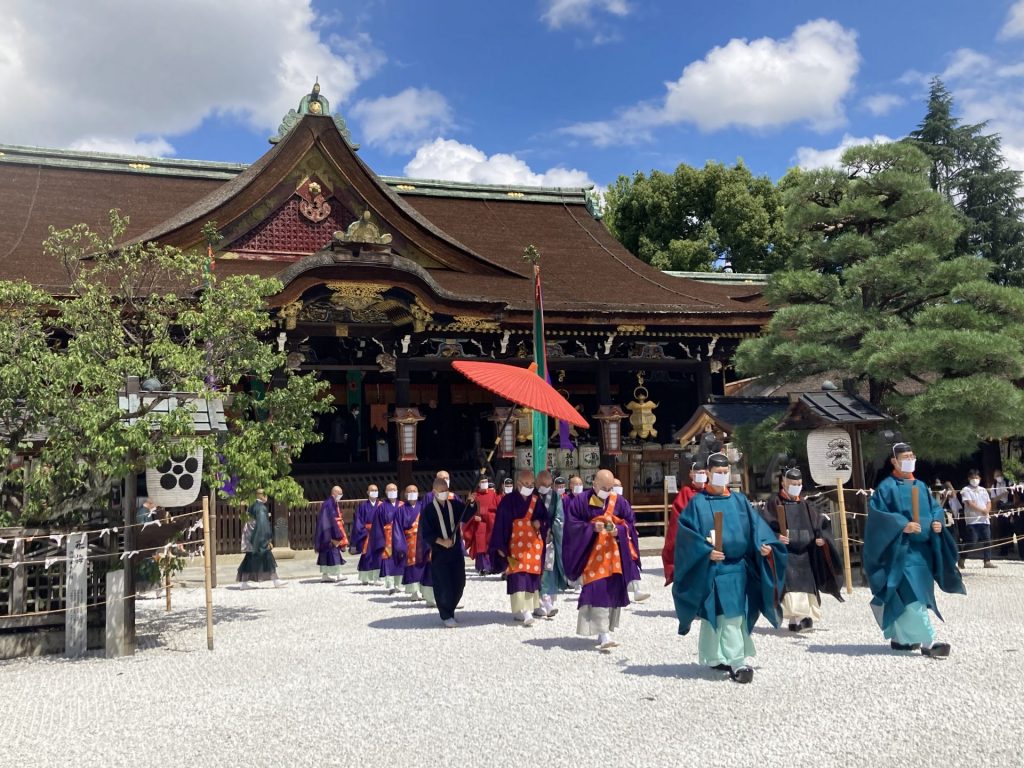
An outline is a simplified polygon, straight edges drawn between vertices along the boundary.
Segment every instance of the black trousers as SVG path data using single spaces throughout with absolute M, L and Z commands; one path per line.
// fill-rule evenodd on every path
M 991 544 L 992 536 L 990 524 L 967 524 L 968 538 L 968 549 L 978 549 L 981 547 L 987 547 Z M 990 562 L 992 551 L 991 549 L 982 549 L 979 552 L 973 553 L 976 557 L 982 559 L 986 562 Z
M 456 607 L 462 599 L 466 582 L 465 561 L 460 543 L 456 541 L 455 545 L 449 549 L 433 544 L 431 551 L 431 571 L 435 601 L 442 621 L 453 618 Z

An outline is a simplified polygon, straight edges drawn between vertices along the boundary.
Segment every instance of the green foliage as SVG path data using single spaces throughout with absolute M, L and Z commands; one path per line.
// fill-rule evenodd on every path
M 245 275 L 221 280 L 209 272 L 208 255 L 150 243 L 121 243 L 128 220 L 112 211 L 110 235 L 102 237 L 83 225 L 52 232 L 44 245 L 45 257 L 58 259 L 69 272 L 71 295 L 55 300 L 22 283 L 0 283 L 0 319 L 0 365 L 0 437 L 8 460 L 29 433 L 45 432 L 49 439 L 21 478 L 0 477 L 3 488 L 27 493 L 27 507 L 19 513 L 22 520 L 74 521 L 99 504 L 114 483 L 185 448 L 204 447 L 206 483 L 219 490 L 230 475 L 237 475 L 242 493 L 262 486 L 287 502 L 301 499 L 301 488 L 288 477 L 289 460 L 316 438 L 315 417 L 331 407 L 322 397 L 328 384 L 284 370 L 284 357 L 268 340 L 271 323 L 265 299 L 281 289 L 278 282 Z M 159 379 L 164 390 L 222 397 L 230 392 L 234 397 L 227 435 L 194 437 L 189 407 L 166 414 L 151 414 L 152 405 L 132 415 L 139 421 L 127 425 L 116 396 L 128 376 Z M 238 384 L 245 382 L 272 382 L 259 416 Z M 224 455 L 226 470 L 216 459 Z
M 1020 434 L 1024 428 L 1024 396 L 1012 382 L 1022 376 L 1024 292 L 988 281 L 990 262 L 955 250 L 964 218 L 928 183 L 932 165 L 925 155 L 907 143 L 852 148 L 843 155 L 842 168 L 790 173 L 783 182 L 787 226 L 794 241 L 790 269 L 772 275 L 765 295 L 778 309 L 762 337 L 744 341 L 735 360 L 742 373 L 788 382 L 822 374 L 838 375 L 846 385 L 867 391 L 870 401 L 896 416 L 906 437 L 916 440 L 918 452 L 935 460 L 952 460 L 975 451 L 978 440 Z
M 784 454 L 789 457 L 806 460 L 806 433 L 792 430 L 775 430 L 779 420 L 776 415 L 757 423 L 737 426 L 732 438 L 744 455 L 748 467 L 764 467 L 778 454 Z
M 638 171 L 632 178 L 621 176 L 607 191 L 604 221 L 609 230 L 631 252 L 657 268 L 686 271 L 709 271 L 726 261 L 738 272 L 772 271 L 785 263 L 788 241 L 782 226 L 782 209 L 780 195 L 768 177 L 755 177 L 741 162 L 732 167 L 710 162 L 701 170 L 682 163 L 672 175 L 653 170 L 648 177 Z
M 934 78 L 931 84 L 927 112 L 921 123 L 906 140 L 926 153 L 930 161 L 929 178 L 932 187 L 953 203 L 963 216 L 965 225 L 956 243 L 957 254 L 983 257 L 994 264 L 993 279 L 1003 284 L 1024 285 L 1024 205 L 1020 199 L 1021 173 L 1008 167 L 1001 148 L 1001 139 L 998 134 L 985 134 L 986 123 L 964 124 L 953 115 L 953 98 L 940 79 Z

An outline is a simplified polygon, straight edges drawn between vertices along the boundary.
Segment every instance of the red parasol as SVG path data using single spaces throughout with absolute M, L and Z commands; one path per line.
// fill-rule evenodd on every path
M 454 361 L 453 368 L 478 385 L 510 401 L 567 422 L 584 429 L 589 427 L 588 423 L 578 411 L 549 384 L 537 374 L 537 367 L 534 362 L 527 368 L 497 363 L 469 361 Z

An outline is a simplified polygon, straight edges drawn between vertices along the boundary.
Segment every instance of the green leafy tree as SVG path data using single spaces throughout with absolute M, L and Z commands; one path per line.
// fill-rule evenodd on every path
M 786 182 L 787 227 L 797 240 L 791 268 L 771 276 L 765 295 L 777 309 L 763 336 L 741 343 L 735 363 L 744 373 L 788 382 L 828 372 L 841 375 L 847 388 L 866 392 L 871 402 L 893 414 L 922 453 L 937 460 L 953 460 L 975 451 L 979 439 L 1003 437 L 1024 432 L 1024 393 L 1013 384 L 1024 372 L 1024 290 L 995 284 L 987 279 L 991 263 L 975 256 L 956 255 L 954 247 L 961 230 L 961 217 L 943 196 L 930 188 L 928 157 L 907 143 L 852 148 L 844 154 L 841 168 L 807 172 L 792 170 Z
M 954 100 L 940 79 L 934 78 L 931 84 L 927 112 L 917 130 L 911 132 L 907 140 L 923 151 L 931 161 L 929 176 L 932 188 L 944 195 L 964 215 L 964 227 L 956 243 L 957 254 L 982 256 L 994 264 L 992 278 L 1001 284 L 1024 285 L 1024 208 L 1020 197 L 1021 173 L 1008 167 L 1002 152 L 999 134 L 985 134 L 987 123 L 964 124 L 953 114 Z
M 731 167 L 709 161 L 702 170 L 682 163 L 672 175 L 653 170 L 648 177 L 639 171 L 631 178 L 622 175 L 607 189 L 604 221 L 610 232 L 632 253 L 657 268 L 686 271 L 710 271 L 728 264 L 738 272 L 770 272 L 784 264 L 788 243 L 782 223 L 781 198 L 768 177 L 756 177 L 740 162 Z
M 218 490 L 231 475 L 238 478 L 238 494 L 247 498 L 259 486 L 283 501 L 301 501 L 302 490 L 289 476 L 290 460 L 316 439 L 315 416 L 328 410 L 325 382 L 291 373 L 269 338 L 272 321 L 266 308 L 266 298 L 281 290 L 279 282 L 246 275 L 219 279 L 209 271 L 208 255 L 150 243 L 122 243 L 128 220 L 112 211 L 110 235 L 102 236 L 81 225 L 51 233 L 44 245 L 44 256 L 59 260 L 68 270 L 71 289 L 67 297 L 53 299 L 22 283 L 0 283 L 0 311 L 17 321 L 0 330 L 3 349 L 0 353 L 0 382 L 17 382 L 0 397 L 0 433 L 8 458 L 14 455 L 30 433 L 43 432 L 48 438 L 20 480 L 5 477 L 4 487 L 18 485 L 27 500 L 22 520 L 77 520 L 102 503 L 112 484 L 184 449 L 203 447 L 205 481 Z M 226 435 L 193 436 L 191 408 L 186 405 L 168 414 L 154 413 L 155 402 L 129 415 L 138 419 L 131 425 L 119 406 L 118 393 L 129 376 L 159 379 L 162 390 L 232 398 Z M 246 381 L 272 383 L 257 410 L 251 396 L 239 384 Z

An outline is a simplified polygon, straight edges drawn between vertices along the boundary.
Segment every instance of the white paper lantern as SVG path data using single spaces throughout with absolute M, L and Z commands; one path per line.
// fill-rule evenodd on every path
M 186 506 L 196 501 L 200 493 L 203 463 L 203 452 L 201 447 L 192 452 L 174 455 L 157 467 L 146 466 L 146 481 L 149 498 L 160 507 L 170 508 Z

